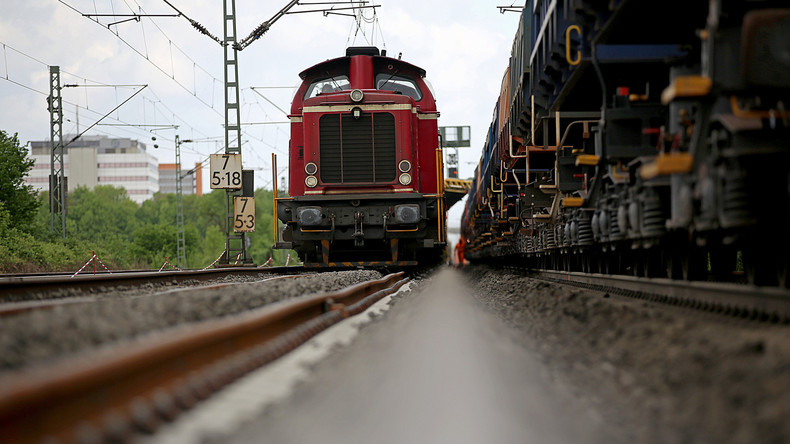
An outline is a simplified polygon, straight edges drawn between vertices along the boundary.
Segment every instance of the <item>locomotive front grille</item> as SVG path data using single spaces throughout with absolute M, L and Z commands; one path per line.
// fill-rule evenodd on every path
M 390 113 L 368 113 L 355 118 L 349 114 L 328 114 L 320 117 L 320 178 L 324 184 L 340 183 L 392 183 L 396 177 L 395 126 L 394 116 Z

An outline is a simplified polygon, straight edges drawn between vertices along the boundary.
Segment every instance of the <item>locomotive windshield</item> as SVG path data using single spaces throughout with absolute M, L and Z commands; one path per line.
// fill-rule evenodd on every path
M 422 98 L 422 94 L 415 81 L 411 78 L 403 76 L 381 73 L 376 76 L 376 89 L 380 90 L 393 91 L 410 97 L 419 102 Z
M 320 79 L 312 82 L 306 90 L 305 99 L 313 98 L 323 93 L 324 94 L 348 90 L 350 89 L 350 82 L 348 76 L 344 75 L 337 75 L 337 76 Z

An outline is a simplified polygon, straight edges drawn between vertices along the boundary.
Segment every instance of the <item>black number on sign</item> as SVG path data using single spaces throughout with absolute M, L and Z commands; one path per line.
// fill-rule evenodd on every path
M 232 174 L 229 172 L 225 173 L 227 181 L 235 186 L 238 186 L 241 182 L 241 176 L 240 172 L 234 172 L 232 173 Z
M 247 228 L 250 229 L 254 228 L 255 224 L 254 219 L 254 215 L 248 215 Z
M 228 155 L 223 155 L 222 158 L 224 159 L 224 163 L 222 169 L 223 170 L 227 168 L 227 166 L 230 156 Z
M 245 199 L 241 199 L 242 203 L 242 207 L 240 212 L 243 213 L 245 212 L 246 207 L 248 199 L 244 198 Z
M 219 171 L 215 171 L 212 175 L 212 185 L 219 185 L 221 182 L 220 172 Z
M 243 215 L 241 214 L 237 214 L 235 218 L 234 227 L 234 228 L 239 229 L 240 229 L 244 226 Z

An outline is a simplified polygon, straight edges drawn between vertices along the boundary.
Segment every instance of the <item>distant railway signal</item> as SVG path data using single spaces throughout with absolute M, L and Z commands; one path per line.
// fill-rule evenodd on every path
M 458 148 L 467 147 L 471 146 L 471 126 L 447 126 L 439 128 L 441 139 L 442 148 L 453 148 L 454 152 L 447 151 L 447 157 L 446 161 L 447 171 L 447 177 L 452 178 L 458 178 L 459 160 Z
M 445 126 L 439 128 L 444 148 L 454 148 L 471 147 L 471 133 L 470 126 Z

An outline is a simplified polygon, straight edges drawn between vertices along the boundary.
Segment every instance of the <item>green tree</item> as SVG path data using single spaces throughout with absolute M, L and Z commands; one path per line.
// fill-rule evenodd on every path
M 140 224 L 135 217 L 139 207 L 135 202 L 128 198 L 126 191 L 122 188 L 106 185 L 99 185 L 90 190 L 85 187 L 79 187 L 68 195 L 68 205 L 67 230 L 70 237 L 90 245 L 91 247 L 103 261 L 113 263 L 116 267 L 145 266 L 148 262 L 143 258 L 136 257 L 128 247 L 132 241 L 134 229 Z
M 133 229 L 137 225 L 136 216 L 138 205 L 128 197 L 126 191 L 122 188 L 109 185 L 99 185 L 90 190 L 84 187 L 79 187 L 68 195 L 68 215 L 67 222 L 74 222 L 74 231 L 70 231 L 79 239 L 97 241 L 107 241 L 117 239 L 131 242 Z
M 134 229 L 133 235 L 134 239 L 130 247 L 134 257 L 145 260 L 145 262 L 151 265 L 157 263 L 161 266 L 167 256 L 171 263 L 176 263 L 176 229 L 174 224 L 145 224 Z
M 26 231 L 30 230 L 29 225 L 34 220 L 38 206 L 38 199 L 31 185 L 25 185 L 24 179 L 32 168 L 35 162 L 27 157 L 27 150 L 20 145 L 16 134 L 10 138 L 5 131 L 0 130 L 0 173 L 0 201 L 8 212 L 10 225 Z

